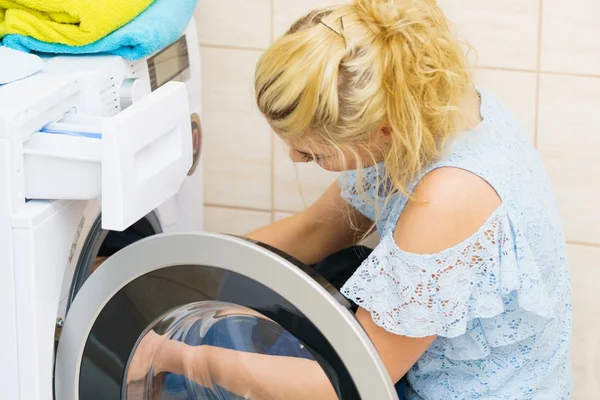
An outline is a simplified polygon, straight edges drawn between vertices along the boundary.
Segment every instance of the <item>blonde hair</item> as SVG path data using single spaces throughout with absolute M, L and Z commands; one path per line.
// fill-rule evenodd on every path
M 434 0 L 355 0 L 352 4 L 312 11 L 292 25 L 288 32 L 270 46 L 261 57 L 256 68 L 255 90 L 258 106 L 271 125 L 284 140 L 292 142 L 316 134 L 320 140 L 340 150 L 347 149 L 357 154 L 357 149 L 366 148 L 372 135 L 383 127 L 389 128 L 391 145 L 384 157 L 383 181 L 392 183 L 392 191 L 408 194 L 411 185 L 427 164 L 439 157 L 446 139 L 465 127 L 464 105 L 472 88 L 467 59 L 460 41 L 451 31 L 443 13 Z

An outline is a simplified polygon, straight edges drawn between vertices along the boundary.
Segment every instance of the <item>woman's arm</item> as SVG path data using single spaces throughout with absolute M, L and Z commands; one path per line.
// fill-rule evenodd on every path
M 310 360 L 298 358 L 257 354 L 206 346 L 200 351 L 205 352 L 205 356 L 199 356 L 207 360 L 208 370 L 215 383 L 230 392 L 248 399 L 257 400 L 304 400 L 308 399 L 331 400 L 336 400 L 337 396 L 327 376 L 317 362 Z
M 339 185 L 335 181 L 316 202 L 304 211 L 248 234 L 247 237 L 272 246 L 296 258 L 306 264 L 311 265 L 323 260 L 328 256 L 338 251 L 358 243 L 373 224 L 369 219 L 350 206 L 341 198 Z
M 337 396 L 327 376 L 316 361 L 292 357 L 276 356 L 237 351 L 209 346 L 192 346 L 176 341 L 163 341 L 154 358 L 154 373 L 170 372 L 184 376 L 202 386 L 210 388 L 215 384 L 232 393 L 253 400 L 303 400 L 307 399 L 336 400 Z M 373 341 L 394 381 L 399 380 L 431 344 L 436 337 L 420 338 L 411 338 L 392 334 L 375 325 L 367 311 L 360 309 L 357 317 Z M 161 336 L 151 333 L 150 340 L 161 341 Z M 129 380 L 139 379 L 145 372 L 135 377 L 128 376 Z
M 142 379 L 152 367 L 155 375 L 162 372 L 168 372 L 184 376 L 202 386 L 212 389 L 215 384 L 239 396 L 254 400 L 269 400 L 273 399 L 300 400 L 310 399 L 335 400 L 337 396 L 327 376 L 317 362 L 306 359 L 250 353 L 209 346 L 191 346 L 175 340 L 168 340 L 152 331 L 147 334 L 139 345 L 128 369 L 128 382 Z

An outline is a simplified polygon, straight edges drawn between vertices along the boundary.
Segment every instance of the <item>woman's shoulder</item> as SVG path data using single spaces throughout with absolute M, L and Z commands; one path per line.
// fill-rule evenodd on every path
M 464 169 L 449 167 L 442 167 L 432 171 L 419 182 L 399 217 L 394 230 L 394 238 L 400 248 L 408 252 L 424 254 L 431 254 L 444 250 L 457 244 L 468 238 L 478 231 L 501 205 L 502 201 L 493 187 L 482 178 Z

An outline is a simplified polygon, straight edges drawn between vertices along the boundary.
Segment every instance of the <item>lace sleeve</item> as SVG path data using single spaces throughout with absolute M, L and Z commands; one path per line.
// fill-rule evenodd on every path
M 538 319 L 546 321 L 553 316 L 553 308 L 536 262 L 523 238 L 512 227 L 504 207 L 502 205 L 473 236 L 458 245 L 437 254 L 421 255 L 404 252 L 398 248 L 391 233 L 387 234 L 370 256 L 342 288 L 342 293 L 370 312 L 375 323 L 393 333 L 414 337 L 437 335 L 448 338 L 453 338 L 465 333 L 471 321 L 477 318 L 492 318 L 505 312 L 506 299 L 516 293 L 518 307 L 537 315 Z M 524 332 L 529 328 L 522 325 L 519 330 Z M 539 329 L 533 325 L 531 329 Z
M 376 168 L 365 168 L 363 171 L 364 175 L 361 180 L 363 187 L 360 193 L 357 187 L 357 172 L 353 170 L 344 172 L 339 175 L 338 182 L 341 192 L 341 196 L 345 201 L 372 221 L 376 221 L 376 212 L 374 207 L 376 196 L 375 192 L 377 183 L 378 175 Z

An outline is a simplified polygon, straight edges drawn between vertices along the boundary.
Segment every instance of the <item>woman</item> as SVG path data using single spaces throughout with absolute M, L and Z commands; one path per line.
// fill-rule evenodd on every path
M 382 238 L 378 246 L 344 285 L 341 292 L 359 306 L 356 316 L 377 348 L 394 383 L 408 376 L 407 399 L 565 399 L 572 392 L 569 360 L 571 305 L 566 247 L 554 197 L 541 160 L 513 115 L 494 96 L 473 87 L 465 55 L 434 0 L 356 0 L 353 4 L 310 12 L 267 49 L 256 68 L 256 95 L 259 108 L 279 137 L 289 145 L 292 161 L 315 162 L 327 170 L 346 172 L 307 210 L 249 235 L 311 264 L 358 242 L 375 224 Z M 181 348 L 187 362 L 175 361 L 161 369 L 177 372 L 187 370 L 200 383 L 210 372 L 216 383 L 234 393 L 255 399 L 334 399 L 335 394 L 318 366 L 312 361 L 256 355 L 200 346 L 191 352 Z M 236 367 L 241 360 L 255 372 Z

